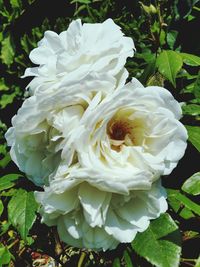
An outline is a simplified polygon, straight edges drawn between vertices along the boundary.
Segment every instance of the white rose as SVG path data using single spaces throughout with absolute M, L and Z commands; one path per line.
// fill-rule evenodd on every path
M 41 186 L 49 183 L 50 175 L 54 178 L 53 174 L 63 160 L 66 168 L 76 161 L 75 150 L 68 144 L 73 130 L 77 128 L 80 120 L 84 112 L 88 107 L 94 96 L 98 92 L 102 92 L 102 96 L 106 96 L 110 90 L 116 90 L 115 81 L 112 76 L 102 74 L 93 76 L 89 74 L 82 79 L 77 81 L 66 87 L 58 88 L 61 90 L 53 90 L 46 94 L 37 94 L 26 99 L 16 115 L 12 118 L 12 127 L 8 130 L 5 136 L 7 140 L 8 144 L 11 148 L 10 152 L 12 160 L 16 163 L 20 170 L 26 173 L 27 177 L 37 185 Z M 123 74 L 119 79 L 119 85 L 124 83 Z
M 87 75 L 108 75 L 114 77 L 117 84 L 119 75 L 120 77 L 123 72 L 126 79 L 128 75 L 124 67 L 127 57 L 132 57 L 133 55 L 134 44 L 132 39 L 128 37 L 124 37 L 120 29 L 120 27 L 115 24 L 112 19 L 107 19 L 106 22 L 93 24 L 85 23 L 82 26 L 80 19 L 79 19 L 70 23 L 68 30 L 58 34 L 52 31 L 46 31 L 42 40 L 38 43 L 38 47 L 33 50 L 30 54 L 30 58 L 33 63 L 39 65 L 38 67 L 28 68 L 25 72 L 24 77 L 31 76 L 36 76 L 29 85 L 31 93 L 43 92 L 47 90 L 47 94 L 51 89 L 55 90 L 59 87 L 67 86 L 75 81 L 83 79 Z
M 150 190 L 133 190 L 126 194 L 119 194 L 101 190 L 92 186 L 88 183 L 73 176 L 73 169 L 79 168 L 75 166 L 69 172 L 69 176 L 64 179 L 52 181 L 49 187 L 45 187 L 45 192 L 35 192 L 36 199 L 42 206 L 41 211 L 42 221 L 50 226 L 56 225 L 61 240 L 72 246 L 90 248 L 96 250 L 101 250 L 114 249 L 120 242 L 123 243 L 131 242 L 135 237 L 137 233 L 145 231 L 148 227 L 151 219 L 155 219 L 167 210 L 167 203 L 165 199 L 165 192 L 159 182 L 154 183 Z
M 187 133 L 185 127 L 178 121 L 181 116 L 181 109 L 180 105 L 166 89 L 154 86 L 145 88 L 135 79 L 134 79 L 123 88 L 117 89 L 114 93 L 103 98 L 101 92 L 96 95 L 83 115 L 78 128 L 75 128 L 68 142 L 68 147 L 73 147 L 77 154 L 80 165 L 85 169 L 85 173 L 76 173 L 83 179 L 102 190 L 110 191 L 114 190 L 119 193 L 125 193 L 132 189 L 145 190 L 150 188 L 153 181 L 162 175 L 170 174 L 184 154 L 186 147 Z

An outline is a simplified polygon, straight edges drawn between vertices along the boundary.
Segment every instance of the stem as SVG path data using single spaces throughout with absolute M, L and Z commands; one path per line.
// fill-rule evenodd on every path
M 56 255 L 60 255 L 63 251 L 61 243 L 57 232 L 54 228 L 53 231 L 55 242 L 55 251 Z
M 84 252 L 82 252 L 78 262 L 78 267 L 82 267 L 83 262 L 86 256 L 86 253 Z
M 193 264 L 188 262 L 184 262 L 186 265 L 194 267 L 194 265 Z
M 181 261 L 194 262 L 196 262 L 196 259 L 193 259 L 181 258 Z
M 155 0 L 156 10 L 157 8 L 158 14 L 159 27 L 158 38 L 158 42 L 156 50 L 156 59 L 158 54 L 158 49 L 160 45 L 160 37 L 163 25 L 163 20 L 162 18 L 160 5 L 157 0 Z
M 15 241 L 8 246 L 6 247 L 9 249 L 13 247 L 13 246 L 19 242 L 19 239 L 16 239 Z

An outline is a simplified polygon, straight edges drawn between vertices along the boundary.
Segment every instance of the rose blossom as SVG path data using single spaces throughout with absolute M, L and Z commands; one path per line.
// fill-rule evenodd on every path
M 36 199 L 42 206 L 40 212 L 42 216 L 42 221 L 50 226 L 56 225 L 61 240 L 70 245 L 81 248 L 83 247 L 98 250 L 114 249 L 120 243 L 131 242 L 135 237 L 137 233 L 145 231 L 148 227 L 151 219 L 155 219 L 167 210 L 167 203 L 165 199 L 165 192 L 159 182 L 155 182 L 150 190 L 132 190 L 125 194 L 119 194 L 115 192 L 98 189 L 98 184 L 93 186 L 86 182 L 73 176 L 77 171 L 81 172 L 75 165 L 69 172 L 69 176 L 59 180 L 55 180 L 51 182 L 49 187 L 45 187 L 45 192 L 35 192 Z M 72 169 L 77 169 L 74 173 Z M 102 172 L 102 178 L 104 177 Z
M 89 75 L 80 80 L 65 88 L 64 86 L 61 90 L 52 92 L 50 95 L 34 95 L 25 100 L 22 106 L 18 111 L 17 115 L 12 118 L 12 126 L 7 132 L 5 136 L 7 140 L 8 144 L 11 148 L 10 154 L 12 159 L 17 165 L 21 171 L 25 172 L 28 178 L 32 180 L 36 184 L 41 186 L 49 183 L 49 175 L 52 174 L 63 160 L 65 161 L 65 166 L 70 166 L 75 161 L 74 149 L 67 144 L 73 129 L 77 127 L 80 119 L 87 108 L 93 97 L 96 93 L 101 91 L 103 95 L 106 95 L 109 90 L 115 90 L 115 85 L 112 77 L 107 76 L 107 77 L 100 75 L 96 75 L 95 79 Z
M 101 92 L 97 94 L 86 111 L 84 113 L 79 124 L 79 127 L 75 129 L 69 141 L 77 152 L 78 160 L 82 167 L 87 169 L 87 172 L 92 172 L 92 177 L 91 182 L 95 181 L 95 177 L 101 180 L 101 173 L 117 182 L 114 186 L 111 182 L 111 188 L 119 183 L 122 191 L 126 191 L 130 184 L 130 190 L 134 183 L 133 188 L 143 189 L 148 186 L 161 175 L 167 175 L 171 173 L 184 153 L 186 148 L 187 132 L 184 126 L 178 121 L 181 117 L 181 106 L 173 97 L 170 92 L 161 87 L 153 86 L 145 88 L 140 84 L 138 80 L 134 79 L 122 88 L 118 89 L 113 93 L 102 99 Z M 110 180 L 102 178 L 102 184 L 107 183 L 106 191 Z M 105 190 L 103 184 L 101 189 Z
M 67 243 L 74 246 L 105 250 L 115 248 L 119 242 L 131 242 L 138 232 L 142 232 L 146 230 L 151 219 L 155 219 L 167 209 L 165 192 L 159 181 L 160 176 L 170 174 L 184 153 L 186 147 L 187 133 L 184 127 L 179 121 L 181 117 L 181 106 L 167 90 L 161 87 L 153 86 L 144 88 L 136 78 L 126 85 L 127 72 L 124 67 L 127 57 L 133 55 L 134 44 L 130 38 L 124 37 L 118 26 L 110 19 L 100 24 L 81 24 L 80 20 L 72 22 L 67 30 L 59 35 L 53 32 L 47 31 L 43 39 L 39 42 L 39 46 L 31 52 L 30 58 L 38 67 L 27 69 L 24 76 L 36 76 L 29 85 L 32 96 L 25 100 L 22 106 L 12 120 L 12 127 L 6 132 L 6 138 L 11 148 L 11 157 L 21 170 L 37 185 L 44 186 L 44 192 L 35 192 L 36 199 L 41 205 L 42 221 L 48 225 L 56 225 L 61 239 Z
M 66 146 L 73 148 L 77 156 L 77 164 L 67 168 L 64 159 L 58 167 L 45 191 L 35 193 L 36 199 L 42 206 L 41 211 L 42 221 L 49 225 L 56 225 L 61 239 L 70 245 L 95 249 L 114 249 L 119 242 L 131 242 L 137 233 L 145 231 L 149 224 L 150 219 L 156 218 L 167 209 L 164 191 L 157 180 L 163 174 L 169 174 L 177 164 L 179 159 L 183 156 L 186 146 L 187 133 L 184 127 L 178 120 L 181 116 L 181 110 L 180 105 L 166 89 L 155 86 L 145 88 L 135 78 L 123 88 L 118 89 L 112 94 L 102 97 L 102 91 L 96 94 L 83 114 L 78 124 L 72 131 Z
M 93 76 L 98 75 L 108 75 L 114 78 L 117 87 L 118 77 L 119 76 L 123 75 L 125 80 L 127 78 L 128 74 L 124 67 L 127 58 L 133 56 L 134 43 L 132 39 L 123 35 L 119 26 L 114 23 L 112 19 L 108 19 L 102 23 L 97 23 L 93 24 L 87 23 L 81 24 L 81 19 L 76 20 L 71 22 L 67 31 L 63 31 L 59 35 L 52 31 L 46 31 L 42 40 L 38 43 L 38 47 L 32 50 L 30 54 L 31 61 L 40 66 L 26 69 L 24 77 L 31 76 L 35 76 L 35 77 L 28 86 L 32 95 L 37 92 L 42 93 L 46 92 L 48 95 L 52 90 L 56 90 L 60 87 L 71 85 L 78 80 L 82 79 L 89 74 Z

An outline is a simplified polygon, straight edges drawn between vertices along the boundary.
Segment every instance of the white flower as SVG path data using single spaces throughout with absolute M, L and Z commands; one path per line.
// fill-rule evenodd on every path
M 49 180 L 49 175 L 54 173 L 64 157 L 66 167 L 70 166 L 75 159 L 74 150 L 66 145 L 72 132 L 78 125 L 80 119 L 87 108 L 94 94 L 98 91 L 106 92 L 105 95 L 110 88 L 114 90 L 115 88 L 112 77 L 102 81 L 102 76 L 98 76 L 94 79 L 89 75 L 73 84 L 72 85 L 57 91 L 54 91 L 48 95 L 44 94 L 32 96 L 25 100 L 22 106 L 18 111 L 17 115 L 13 116 L 12 123 L 13 127 L 8 130 L 5 136 L 7 140 L 8 144 L 11 148 L 10 152 L 12 160 L 16 163 L 20 170 L 26 173 L 27 177 L 31 179 L 35 184 L 40 185 L 48 184 Z
M 26 173 L 27 177 L 31 179 L 36 185 L 43 185 L 44 183 L 48 183 L 48 178 L 51 173 L 54 172 L 60 163 L 61 159 L 62 148 L 64 147 L 65 140 L 70 134 L 70 130 L 75 127 L 81 116 L 84 110 L 81 105 L 68 106 L 62 109 L 61 111 L 48 109 L 41 110 L 34 95 L 25 101 L 21 109 L 19 109 L 18 113 L 12 120 L 13 127 L 8 130 L 6 134 L 7 143 L 12 147 L 10 153 L 12 160 L 16 163 L 20 170 Z M 67 128 L 63 128 L 66 123 Z
M 154 183 L 151 189 L 142 191 L 138 190 L 133 190 L 126 194 L 119 194 L 100 190 L 96 187 L 91 186 L 90 184 L 81 180 L 77 180 L 77 176 L 73 178 L 73 171 L 76 167 L 75 165 L 69 172 L 69 176 L 61 180 L 55 180 L 51 182 L 50 187 L 45 187 L 45 192 L 35 192 L 36 199 L 42 206 L 41 213 L 43 222 L 50 226 L 56 225 L 61 239 L 68 244 L 77 247 L 81 247 L 90 248 L 96 250 L 101 250 L 114 249 L 120 243 L 131 242 L 135 237 L 137 233 L 145 231 L 148 227 L 151 219 L 155 219 L 167 210 L 167 203 L 165 199 L 165 192 L 158 182 Z
M 68 30 L 58 34 L 52 31 L 46 31 L 42 40 L 38 43 L 38 47 L 33 50 L 30 54 L 31 61 L 39 66 L 38 67 L 28 68 L 25 72 L 24 77 L 31 76 L 35 76 L 35 77 L 28 86 L 32 94 L 39 92 L 45 92 L 48 94 L 53 87 L 54 91 L 60 87 L 71 85 L 75 81 L 83 79 L 87 75 L 108 75 L 114 77 L 117 83 L 119 74 L 123 72 L 126 79 L 128 75 L 124 67 L 127 57 L 132 57 L 133 55 L 134 44 L 131 38 L 124 37 L 120 29 L 120 27 L 115 24 L 112 19 L 107 19 L 106 22 L 93 24 L 86 23 L 82 25 L 80 19 L 79 19 L 70 23 Z
M 110 191 L 114 190 L 119 193 L 125 193 L 132 189 L 145 190 L 150 188 L 153 181 L 162 175 L 170 174 L 184 154 L 186 148 L 187 132 L 183 125 L 178 121 L 181 116 L 181 109 L 180 105 L 166 89 L 154 86 L 145 88 L 135 79 L 134 79 L 123 88 L 118 89 L 112 94 L 107 96 L 102 100 L 100 92 L 95 96 L 87 109 L 84 113 L 79 124 L 79 127 L 74 129 L 67 146 L 73 147 L 77 154 L 79 163 L 85 170 L 85 175 L 77 173 L 77 176 L 82 175 L 82 178 L 102 190 Z

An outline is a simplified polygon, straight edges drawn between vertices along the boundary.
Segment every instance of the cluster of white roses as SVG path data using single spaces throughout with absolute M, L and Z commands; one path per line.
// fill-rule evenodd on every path
M 120 242 L 131 242 L 137 233 L 147 229 L 150 219 L 156 218 L 167 209 L 166 196 L 159 179 L 161 175 L 169 174 L 176 166 L 179 159 L 183 156 L 186 146 L 187 133 L 183 125 L 178 121 L 181 116 L 181 106 L 166 89 L 155 86 L 144 88 L 140 82 L 135 78 L 125 85 L 128 73 L 124 66 L 128 57 L 132 57 L 135 48 L 132 39 L 124 36 L 120 29 L 112 20 L 108 18 L 104 23 L 94 24 L 86 23 L 82 25 L 80 20 L 73 21 L 67 30 L 58 35 L 54 32 L 46 31 L 44 37 L 30 54 L 30 59 L 39 66 L 27 69 L 24 76 L 35 76 L 28 86 L 31 94 L 29 98 L 25 100 L 22 106 L 12 120 L 13 125 L 6 134 L 7 141 L 11 148 L 11 157 L 18 166 L 35 184 L 43 187 L 44 191 L 35 193 L 36 200 L 41 204 L 41 211 L 42 221 L 50 226 L 56 225 L 61 239 L 72 246 L 106 250 L 115 248 Z

